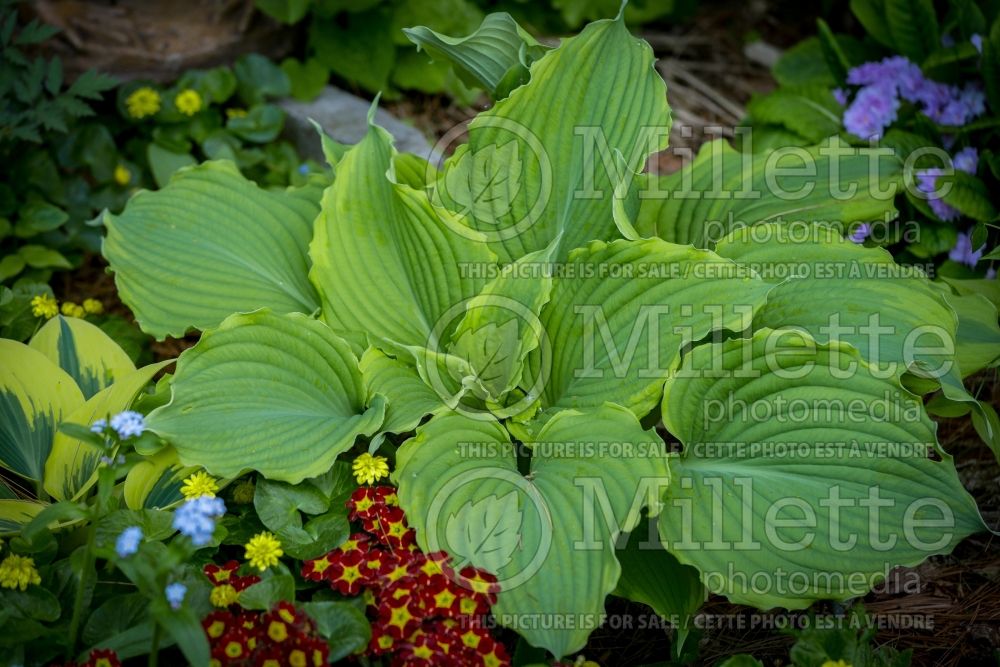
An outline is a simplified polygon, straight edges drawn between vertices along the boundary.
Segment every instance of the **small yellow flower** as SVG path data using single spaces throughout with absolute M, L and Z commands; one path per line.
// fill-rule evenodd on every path
M 115 167 L 113 176 L 116 183 L 121 186 L 125 186 L 129 184 L 131 180 L 131 173 L 128 168 L 120 164 Z
M 371 484 L 389 475 L 389 469 L 386 457 L 380 456 L 373 456 L 367 452 L 357 457 L 354 461 L 352 470 L 358 484 Z
M 271 533 L 266 531 L 253 536 L 246 545 L 245 556 L 251 566 L 263 571 L 278 563 L 278 559 L 283 555 L 280 541 Z
M 202 99 L 199 93 L 192 89 L 186 89 L 178 93 L 175 99 L 175 104 L 178 110 L 183 114 L 188 116 L 192 116 L 201 110 L 203 105 Z
M 218 586 L 214 587 L 210 595 L 210 602 L 216 607 L 225 608 L 238 603 L 240 594 L 232 585 L 226 584 Z
M 82 306 L 86 313 L 96 315 L 100 314 L 104 312 L 104 306 L 99 300 L 92 298 L 88 298 L 83 301 Z
M 248 114 L 247 110 L 243 108 L 230 108 L 226 110 L 226 114 L 228 118 L 245 118 Z
M 132 92 L 126 99 L 126 107 L 129 114 L 134 118 L 139 119 L 156 114 L 159 110 L 161 105 L 161 100 L 160 95 L 157 91 L 150 87 L 141 87 Z
M 185 479 L 181 488 L 182 495 L 187 499 L 197 498 L 202 496 L 215 497 L 215 493 L 219 490 L 219 486 L 216 479 L 215 479 L 202 470 L 191 475 Z
M 852 665 L 841 659 L 835 661 L 833 660 L 828 660 L 823 663 L 821 667 L 852 667 Z
M 48 319 L 56 316 L 59 312 L 58 303 L 53 297 L 46 294 L 42 294 L 34 297 L 30 303 L 32 307 L 32 314 L 36 317 L 44 317 Z
M 12 554 L 6 557 L 0 565 L 0 586 L 13 589 L 18 587 L 22 592 L 31 584 L 39 585 L 41 581 L 39 574 L 34 565 L 33 559 Z
M 64 316 L 71 317 L 82 318 L 85 314 L 84 308 L 78 304 L 66 301 L 61 305 L 61 311 Z
M 255 486 L 252 480 L 248 479 L 244 479 L 238 484 L 236 486 L 233 492 L 233 500 L 238 504 L 250 504 L 253 502 L 255 493 Z

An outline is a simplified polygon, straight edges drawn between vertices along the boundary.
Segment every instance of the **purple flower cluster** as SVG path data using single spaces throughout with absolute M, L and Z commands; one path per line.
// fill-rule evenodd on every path
M 948 126 L 962 126 L 985 112 L 985 94 L 979 86 L 970 83 L 960 87 L 927 79 L 917 65 L 903 56 L 893 56 L 882 60 L 865 63 L 849 70 L 846 82 L 861 88 L 843 114 L 844 127 L 851 133 L 863 138 L 880 138 L 886 128 L 896 120 L 901 99 L 916 105 L 935 123 Z M 839 89 L 833 93 L 842 104 L 847 102 L 846 92 Z
M 950 222 L 957 220 L 961 213 L 938 197 L 937 179 L 945 172 L 940 167 L 916 171 L 917 189 L 928 196 L 928 205 L 937 217 L 943 221 Z M 978 168 L 978 151 L 973 147 L 968 147 L 956 153 L 952 160 L 953 168 L 974 175 Z
M 978 249 L 974 250 L 972 246 L 971 233 L 960 233 L 955 246 L 949 253 L 949 259 L 958 263 L 965 264 L 971 268 L 974 268 L 982 256 L 985 249 L 985 244 Z

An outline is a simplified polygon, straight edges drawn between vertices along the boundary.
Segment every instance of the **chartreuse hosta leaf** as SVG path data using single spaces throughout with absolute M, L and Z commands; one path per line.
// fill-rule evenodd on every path
M 939 382 L 945 394 L 954 400 L 974 401 L 961 384 L 962 374 L 955 353 L 958 319 L 941 292 L 919 270 L 895 264 L 886 250 L 856 245 L 819 224 L 767 223 L 755 228 L 738 228 L 716 246 L 719 254 L 746 264 L 773 280 L 782 280 L 767 294 L 767 302 L 754 316 L 754 326 L 771 328 L 792 327 L 806 329 L 819 341 L 839 340 L 853 345 L 870 364 L 896 377 L 910 371 Z
M 60 431 L 55 434 L 51 451 L 45 464 L 44 487 L 47 493 L 56 500 L 76 500 L 97 481 L 97 469 L 101 456 L 107 455 L 106 451 L 91 443 L 80 440 Z M 153 378 L 158 371 L 171 364 L 174 360 L 165 360 L 119 376 L 115 383 L 96 394 L 80 406 L 65 416 L 64 421 L 74 424 L 90 425 L 98 419 L 105 418 L 127 409 L 135 397 Z
M 660 535 L 668 549 L 682 562 L 698 567 L 705 586 L 735 602 L 761 607 L 803 608 L 818 599 L 844 599 L 864 594 L 895 565 L 913 565 L 934 554 L 947 553 L 964 537 L 985 528 L 972 498 L 963 488 L 949 456 L 937 447 L 934 426 L 917 398 L 904 390 L 896 378 L 881 376 L 852 347 L 844 343 L 817 344 L 806 332 L 762 330 L 747 338 L 699 346 L 686 359 L 684 371 L 666 382 L 662 410 L 665 427 L 685 445 L 681 459 L 671 462 L 672 482 L 660 521 Z
M 406 359 L 400 359 L 389 356 L 376 348 L 369 348 L 361 357 L 359 365 L 367 392 L 367 399 L 369 403 L 379 394 L 386 398 L 386 414 L 380 431 L 391 433 L 402 433 L 413 430 L 426 415 L 444 411 L 447 407 L 434 389 L 421 378 L 416 368 Z
M 426 51 L 433 59 L 451 62 L 462 81 L 471 86 L 481 86 L 496 100 L 506 96 L 512 88 L 525 82 L 528 77 L 528 66 L 545 53 L 547 47 L 540 44 L 507 13 L 494 13 L 486 16 L 478 29 L 470 35 L 463 37 L 453 37 L 441 34 L 423 26 L 404 29 L 404 33 L 418 48 Z
M 45 508 L 46 504 L 36 501 L 28 500 L 0 499 L 0 535 L 15 534 L 19 532 L 23 526 L 31 522 L 33 518 Z
M 544 377 L 543 408 L 597 407 L 607 400 L 626 407 L 642 417 L 658 403 L 663 381 L 678 363 L 682 345 L 699 340 L 713 331 L 740 331 L 749 326 L 754 311 L 763 304 L 769 285 L 746 269 L 709 251 L 673 244 L 654 238 L 634 241 L 595 242 L 572 253 L 561 274 L 555 277 L 550 301 L 541 316 L 553 360 L 547 368 L 540 350 L 530 353 L 526 378 Z
M 348 344 L 321 322 L 296 313 L 280 315 L 264 310 L 228 316 L 218 328 L 205 332 L 197 345 L 181 354 L 173 380 L 171 402 L 151 412 L 146 425 L 173 445 L 184 465 L 200 465 L 216 476 L 233 477 L 251 468 L 274 480 L 296 483 L 327 471 L 338 455 L 352 446 L 357 436 L 374 434 L 384 419 L 384 401 L 378 396 L 366 410 L 365 393 L 357 361 Z
M 116 276 L 116 284 L 123 301 L 131 308 L 142 329 L 160 339 L 166 336 L 182 336 L 189 328 L 202 329 L 216 326 L 231 313 L 266 307 L 278 312 L 314 312 L 320 303 L 307 278 L 309 263 L 307 251 L 318 207 L 307 195 L 266 191 L 244 178 L 232 163 L 217 160 L 178 172 L 164 189 L 153 192 L 142 191 L 131 199 L 123 214 L 104 216 L 108 233 L 102 250 Z
M 515 451 L 507 433 L 496 421 L 478 420 L 452 413 L 435 416 L 398 450 L 396 473 L 401 503 L 424 551 L 447 550 L 457 565 L 471 564 L 497 574 L 500 591 L 493 612 L 500 622 L 516 628 L 531 644 L 545 648 L 558 657 L 581 649 L 591 631 L 600 624 L 606 596 L 614 590 L 621 570 L 615 555 L 617 537 L 637 525 L 643 506 L 654 516 L 669 473 L 663 443 L 654 432 L 643 430 L 635 416 L 619 406 L 607 404 L 585 411 L 565 410 L 552 417 L 528 446 L 533 450 L 528 476 L 519 474 Z M 531 618 L 551 619 L 549 623 L 529 623 Z
M 519 383 L 526 355 L 547 341 L 539 315 L 543 307 L 549 300 L 553 282 L 552 271 L 545 270 L 553 262 L 558 243 L 558 237 L 545 249 L 528 254 L 516 261 L 505 271 L 489 282 L 478 295 L 466 303 L 452 338 L 449 353 L 465 360 L 475 375 L 475 386 L 483 393 L 478 397 L 485 401 L 499 402 Z M 543 387 L 539 382 L 535 387 L 529 388 L 529 403 L 537 399 Z M 541 353 L 548 357 L 549 352 L 546 348 Z
M 641 169 L 650 153 L 665 148 L 671 120 L 663 82 L 653 68 L 654 56 L 649 46 L 631 35 L 621 18 L 594 22 L 531 65 L 529 82 L 518 88 L 491 109 L 478 115 L 468 126 L 468 143 L 456 150 L 438 181 L 435 198 L 461 214 L 465 223 L 483 233 L 503 265 L 547 246 L 562 233 L 558 258 L 594 239 L 611 239 L 616 235 L 611 215 L 614 188 Z M 456 233 L 468 235 L 468 231 L 456 227 Z
M 24 344 L 7 339 L 0 339 L 0 358 L 4 359 L 0 367 L 0 466 L 32 481 L 40 481 L 59 423 L 84 403 L 84 396 L 72 377 L 42 353 Z
M 642 237 L 657 236 L 676 243 L 690 243 L 698 247 L 710 247 L 735 228 L 764 221 L 835 222 L 845 225 L 853 222 L 892 219 L 897 214 L 892 200 L 902 178 L 902 163 L 894 156 L 874 156 L 869 150 L 846 147 L 835 137 L 811 148 L 784 148 L 760 154 L 739 153 L 720 140 L 704 145 L 691 165 L 671 175 L 643 177 L 646 183 L 640 182 L 640 205 L 634 231 L 622 230 Z
M 485 282 L 486 268 L 496 262 L 479 235 L 475 241 L 456 233 L 453 228 L 462 224 L 449 213 L 430 204 L 425 193 L 391 181 L 393 151 L 390 134 L 372 125 L 363 140 L 347 152 L 338 164 L 335 182 L 325 192 L 310 251 L 313 267 L 310 276 L 321 296 L 324 319 L 338 332 L 408 345 L 424 347 L 440 317 L 454 305 L 477 294 Z
M 32 338 L 28 345 L 39 351 L 73 377 L 85 398 L 89 399 L 109 386 L 118 379 L 135 371 L 135 367 L 127 353 L 99 328 L 81 319 L 56 316 L 47 322 Z

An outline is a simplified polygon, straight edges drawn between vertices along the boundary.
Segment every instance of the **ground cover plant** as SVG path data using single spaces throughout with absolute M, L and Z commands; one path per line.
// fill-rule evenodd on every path
M 10 664 L 111 664 L 136 659 L 213 664 L 532 664 L 575 659 L 606 616 L 611 595 L 646 605 L 673 626 L 673 660 L 687 662 L 692 617 L 709 593 L 758 609 L 799 609 L 861 597 L 897 568 L 950 552 L 964 537 L 989 530 L 938 437 L 932 414 L 967 414 L 999 458 L 997 417 L 969 377 L 995 368 L 1000 356 L 996 303 L 981 278 L 938 280 L 855 236 L 859 226 L 899 216 L 898 202 L 918 169 L 896 153 L 851 146 L 840 137 L 750 154 L 714 141 L 672 176 L 642 172 L 649 156 L 666 147 L 672 114 L 650 47 L 629 32 L 623 16 L 591 23 L 556 47 L 542 48 L 508 15 L 490 15 L 468 40 L 414 27 L 407 34 L 496 101 L 468 125 L 467 136 L 440 167 L 394 149 L 391 136 L 369 117 L 365 138 L 350 147 L 318 134 L 330 171 L 283 189 L 262 187 L 227 158 L 181 167 L 157 190 L 138 190 L 121 212 L 104 212 L 102 253 L 139 328 L 157 339 L 200 334 L 178 358 L 139 368 L 109 336 L 84 319 L 53 314 L 27 344 L 4 339 L 1 377 L 0 591 Z M 791 657 L 796 665 L 905 664 L 909 655 L 869 647 L 870 633 L 802 631 Z

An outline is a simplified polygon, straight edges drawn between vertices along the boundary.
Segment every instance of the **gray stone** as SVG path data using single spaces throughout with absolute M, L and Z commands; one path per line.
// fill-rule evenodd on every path
M 335 141 L 347 144 L 358 143 L 367 130 L 367 116 L 371 102 L 334 87 L 328 85 L 319 96 L 310 102 L 303 102 L 292 99 L 284 100 L 278 103 L 286 112 L 285 134 L 296 147 L 302 156 L 323 162 L 324 158 L 316 131 L 309 121 L 315 119 Z M 441 158 L 431 159 L 431 145 L 420 131 L 398 119 L 383 109 L 378 109 L 375 119 L 378 125 L 390 132 L 395 139 L 395 146 L 398 151 L 413 153 L 437 164 Z

